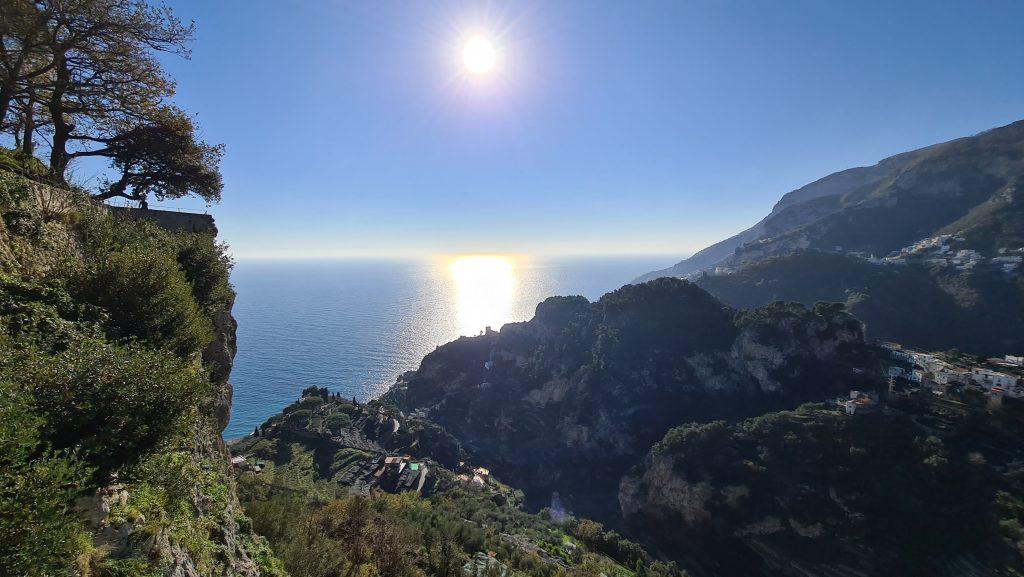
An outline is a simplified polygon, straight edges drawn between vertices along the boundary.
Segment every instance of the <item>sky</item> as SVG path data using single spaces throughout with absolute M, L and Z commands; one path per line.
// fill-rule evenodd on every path
M 237 258 L 398 257 L 464 253 L 685 255 L 752 225 L 786 192 L 838 170 L 873 163 L 889 155 L 1024 119 L 1024 45 L 1020 33 L 1024 3 L 1016 1 L 913 2 L 763 1 L 529 1 L 525 2 L 248 0 L 244 1 L 172 0 L 167 4 L 198 27 L 191 60 L 164 59 L 179 86 L 175 102 L 197 115 L 205 140 L 225 144 L 223 201 L 209 209 Z M 498 60 L 489 75 L 468 75 L 458 54 L 471 34 L 484 34 L 494 45 Z M 177 200 L 169 206 L 203 209 L 200 202 Z

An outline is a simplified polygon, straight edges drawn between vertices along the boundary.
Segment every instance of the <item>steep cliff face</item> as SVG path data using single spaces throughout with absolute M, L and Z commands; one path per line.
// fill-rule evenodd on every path
M 823 306 L 810 310 L 800 306 L 775 305 L 747 313 L 733 311 L 688 282 L 664 278 L 656 282 L 624 287 L 592 304 L 581 297 L 554 297 L 539 305 L 534 319 L 474 338 L 462 338 L 426 356 L 417 372 L 391 390 L 384 399 L 408 409 L 422 408 L 472 452 L 487 460 L 496 474 L 523 488 L 536 504 L 543 504 L 555 490 L 579 509 L 598 516 L 610 516 L 618 479 L 671 427 L 687 421 L 750 415 L 822 396 L 871 380 L 872 374 L 853 372 L 852 364 L 866 365 L 860 325 L 838 307 Z

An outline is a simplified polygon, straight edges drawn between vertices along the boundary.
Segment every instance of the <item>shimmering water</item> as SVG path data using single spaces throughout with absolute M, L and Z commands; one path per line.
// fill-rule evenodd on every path
M 224 435 L 228 439 L 248 434 L 256 426 L 294 400 L 303 388 L 314 385 L 364 400 L 380 395 L 404 371 L 415 369 L 423 355 L 463 334 L 478 334 L 487 324 L 496 329 L 503 323 L 531 319 L 536 305 L 550 295 L 581 294 L 593 300 L 645 272 L 666 266 L 672 261 L 662 256 L 525 260 L 474 259 L 468 262 L 435 260 L 427 262 L 387 261 L 240 261 L 231 276 L 238 295 L 233 313 L 238 321 L 238 352 L 231 378 L 234 389 L 232 420 Z

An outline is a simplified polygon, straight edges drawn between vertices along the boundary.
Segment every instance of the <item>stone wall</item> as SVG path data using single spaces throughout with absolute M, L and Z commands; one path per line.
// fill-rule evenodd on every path
M 143 209 L 109 206 L 108 208 L 112 214 L 124 218 L 130 218 L 150 221 L 162 228 L 173 231 L 183 231 L 187 232 L 217 234 L 214 218 L 208 214 L 170 211 L 153 209 Z

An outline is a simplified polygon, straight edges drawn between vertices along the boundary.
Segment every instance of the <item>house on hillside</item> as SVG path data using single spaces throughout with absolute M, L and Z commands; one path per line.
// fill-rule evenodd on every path
M 869 412 L 875 409 L 878 403 L 878 398 L 875 394 L 854 390 L 850 390 L 848 398 L 839 398 L 836 402 L 848 415 Z
M 971 369 L 970 379 L 973 383 L 985 389 L 998 388 L 1005 391 L 1007 396 L 1017 399 L 1024 396 L 1024 388 L 1020 384 L 1020 379 L 1013 375 L 979 367 Z

